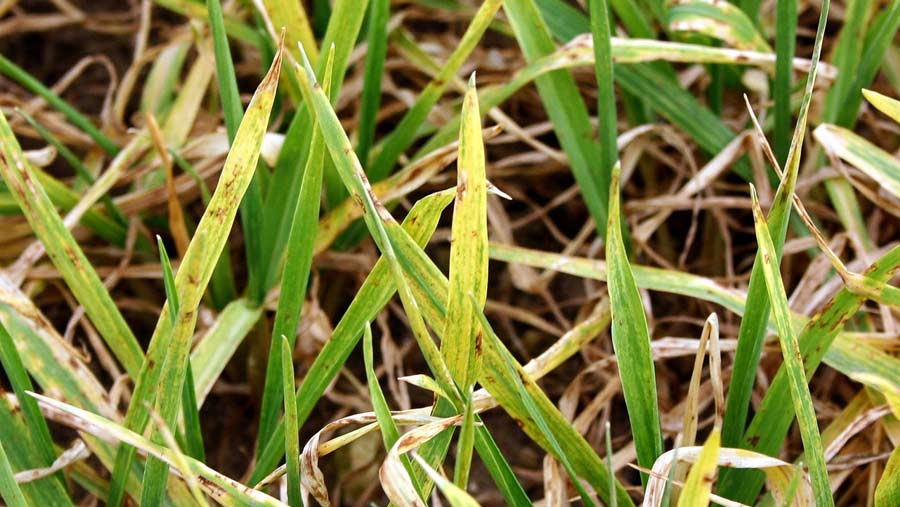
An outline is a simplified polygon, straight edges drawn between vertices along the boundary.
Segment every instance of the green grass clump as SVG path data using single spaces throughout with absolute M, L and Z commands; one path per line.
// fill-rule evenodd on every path
M 898 356 L 900 167 L 893 153 L 900 138 L 900 55 L 894 50 L 900 7 L 863 0 L 809 6 L 793 1 L 757 3 L 512 0 L 316 1 L 204 2 L 157 0 L 130 17 L 55 3 L 52 16 L 22 3 L 0 13 L 29 38 L 7 30 L 0 71 L 8 83 L 0 118 L 0 369 L 0 495 L 5 505 L 332 505 L 430 505 L 533 505 L 836 505 L 895 506 L 900 500 L 900 360 Z M 118 73 L 107 88 L 71 84 L 97 77 L 84 69 L 97 62 Z M 67 59 L 94 51 L 97 36 L 124 46 L 73 66 Z M 67 44 L 66 60 L 54 61 L 59 42 Z M 46 31 L 50 19 L 71 31 Z

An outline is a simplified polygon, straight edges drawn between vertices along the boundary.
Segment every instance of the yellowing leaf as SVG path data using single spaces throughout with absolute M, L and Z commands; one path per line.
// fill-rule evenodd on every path
M 488 258 L 487 214 L 485 160 L 478 100 L 473 74 L 464 100 L 460 136 L 457 189 L 451 233 L 450 272 L 450 283 L 444 332 L 441 347 L 441 351 L 454 379 L 464 392 L 476 381 L 482 336 L 476 323 L 469 298 L 469 293 L 473 293 L 481 309 L 484 305 L 487 293 Z

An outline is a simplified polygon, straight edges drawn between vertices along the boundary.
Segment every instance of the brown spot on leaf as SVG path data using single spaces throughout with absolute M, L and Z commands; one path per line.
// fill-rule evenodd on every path
M 209 479 L 205 477 L 197 475 L 196 478 L 199 484 L 205 489 L 209 491 L 215 492 L 216 496 L 225 495 L 228 494 L 223 488 Z
M 73 248 L 69 245 L 64 245 L 64 251 L 66 255 L 69 259 L 74 265 L 79 265 L 80 263 L 77 255 Z
M 465 172 L 461 171 L 459 175 L 457 186 L 457 199 L 460 200 L 464 198 L 467 191 L 467 178 Z
M 352 196 L 353 199 L 357 205 L 362 211 L 363 215 L 367 214 L 367 211 L 365 207 L 362 199 L 360 195 L 354 193 Z

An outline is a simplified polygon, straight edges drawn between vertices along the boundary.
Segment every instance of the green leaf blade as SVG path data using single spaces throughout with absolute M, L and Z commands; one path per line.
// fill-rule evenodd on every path
M 619 180 L 620 170 L 617 165 L 613 170 L 610 192 L 610 208 L 606 251 L 608 275 L 607 283 L 611 301 L 612 321 L 611 331 L 614 349 L 618 360 L 618 369 L 638 456 L 638 462 L 642 467 L 651 468 L 657 457 L 662 454 L 662 440 L 656 386 L 655 369 L 651 353 L 649 332 L 641 298 L 627 256 L 621 231 L 621 221 L 619 199 Z
M 196 321 L 199 303 L 216 267 L 217 260 L 227 241 L 230 230 L 238 211 L 238 206 L 253 176 L 273 103 L 281 64 L 279 51 L 269 72 L 260 84 L 238 129 L 232 148 L 227 156 L 219 183 L 189 245 L 180 268 L 175 278 L 175 289 L 182 303 L 174 327 L 170 320 L 171 306 L 164 306 L 148 349 L 148 357 L 141 369 L 125 421 L 127 428 L 142 431 L 150 418 L 146 404 L 155 404 L 166 426 L 173 427 L 184 382 L 190 342 Z M 142 494 L 151 505 L 161 503 L 166 465 L 158 460 L 151 460 L 144 478 L 149 479 L 152 487 L 144 487 Z M 111 491 L 111 505 L 119 506 L 123 500 L 125 471 L 129 469 L 134 452 L 133 448 L 121 447 L 119 453 Z
M 779 332 L 784 364 L 788 377 L 794 409 L 799 425 L 818 506 L 834 505 L 825 463 L 824 450 L 818 428 L 816 416 L 803 367 L 801 350 L 792 323 L 788 304 L 778 267 L 778 257 L 756 195 L 755 190 L 751 187 L 756 234 L 763 260 L 763 268 L 774 319 Z

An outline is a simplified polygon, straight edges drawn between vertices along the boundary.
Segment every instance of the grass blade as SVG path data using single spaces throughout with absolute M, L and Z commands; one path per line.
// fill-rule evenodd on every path
M 359 126 L 357 130 L 357 155 L 362 162 L 367 165 L 370 150 L 374 142 L 376 122 L 376 116 L 380 106 L 383 74 L 383 70 L 387 52 L 387 25 L 390 14 L 390 0 L 371 0 L 369 6 L 368 22 L 366 32 L 368 50 L 366 55 L 363 88 L 360 99 Z
M 226 33 L 221 5 L 219 0 L 206 0 L 215 57 L 216 73 L 224 120 L 229 140 L 232 143 L 243 115 L 243 111 L 238 90 L 232 57 Z
M 300 476 L 300 457 L 299 428 L 296 404 L 296 400 L 292 395 L 284 396 L 285 430 L 285 440 L 284 444 L 286 455 L 288 503 L 292 507 L 302 507 Z M 286 338 L 282 336 L 280 347 L 283 379 L 283 390 L 287 393 L 293 393 L 295 389 L 295 378 L 293 364 L 293 348 Z
M 327 29 L 322 40 L 322 48 L 329 48 L 333 45 L 335 54 L 333 66 L 335 70 L 333 73 L 330 97 L 334 101 L 342 88 L 351 54 L 357 42 L 364 18 L 367 11 L 368 0 L 335 0 L 328 21 Z M 324 63 L 320 58 L 317 64 L 317 70 L 321 72 L 324 68 Z
M 228 304 L 218 315 L 216 322 L 206 333 L 204 337 L 192 352 L 191 359 L 192 369 L 196 372 L 195 381 L 195 396 L 201 406 L 212 389 L 214 382 L 218 379 L 240 344 L 259 319 L 262 313 L 262 309 L 245 299 L 238 299 Z
M 361 337 L 365 324 L 375 318 L 387 303 L 395 291 L 387 259 L 380 258 L 359 290 L 323 348 L 317 356 L 301 383 L 296 394 L 299 421 L 301 426 L 312 412 L 314 406 L 342 367 Z M 404 221 L 403 226 L 418 245 L 424 246 L 436 229 L 441 211 L 453 200 L 454 193 L 452 189 L 425 197 L 415 204 Z M 249 479 L 250 484 L 257 484 L 277 466 L 284 452 L 283 439 L 284 425 L 278 424 L 272 434 L 269 444 L 260 451 L 256 465 Z
M 893 374 L 894 365 L 900 365 L 895 358 L 846 334 L 840 334 L 841 326 L 857 312 L 864 299 L 843 288 L 825 307 L 825 311 L 810 320 L 796 315 L 794 327 L 805 327 L 799 339 L 808 370 L 812 371 L 824 359 L 827 364 L 848 375 L 871 368 L 880 368 L 880 375 L 891 376 L 893 382 L 900 383 L 900 369 Z M 725 288 L 706 278 L 670 270 L 632 265 L 637 287 L 703 300 L 717 304 L 739 315 L 746 315 L 749 301 L 744 294 Z M 603 281 L 608 279 L 605 262 L 500 245 L 491 244 L 492 259 L 523 264 Z M 745 437 L 759 452 L 776 453 L 793 416 L 773 408 L 758 411 Z M 900 247 L 895 247 L 872 264 L 863 276 L 878 282 L 884 282 L 900 270 Z M 782 406 L 789 403 L 786 380 L 777 376 L 763 402 L 764 406 Z M 776 427 L 781 436 L 775 436 Z M 776 419 L 784 416 L 789 418 L 785 420 Z M 774 325 L 770 324 L 770 329 L 775 330 Z
M 177 401 L 183 386 L 189 343 L 197 316 L 196 309 L 215 268 L 215 261 L 224 247 L 242 195 L 249 185 L 254 171 L 273 102 L 281 61 L 277 56 L 269 73 L 259 86 L 249 106 L 225 163 L 219 184 L 198 226 L 175 280 L 175 286 L 181 300 L 180 316 L 174 329 L 169 321 L 172 308 L 165 306 L 149 346 L 147 360 L 141 370 L 125 421 L 126 428 L 143 431 L 149 416 L 145 404 L 156 402 L 160 416 L 171 427 L 177 412 Z M 129 469 L 135 450 L 123 446 L 117 457 L 117 469 L 111 485 L 110 504 L 118 506 L 122 502 L 124 471 Z M 165 477 L 165 465 L 157 462 L 149 476 L 153 486 L 143 490 L 148 496 L 146 501 L 159 502 L 161 493 L 160 480 Z M 157 391 L 164 396 L 153 396 Z
M 81 224 L 91 229 L 101 238 L 122 248 L 125 244 L 127 233 L 125 227 L 106 215 L 94 209 L 87 209 L 81 219 Z M 67 186 L 39 168 L 32 168 L 38 180 L 43 187 L 52 203 L 65 212 L 71 211 L 81 200 L 81 196 Z M 152 251 L 152 245 L 144 237 L 138 237 L 137 247 L 144 251 Z M 20 210 L 13 196 L 4 194 L 13 206 L 11 212 L 16 212 Z
M 576 88 L 573 77 L 564 71 L 554 71 L 535 79 L 542 101 L 561 145 L 568 156 L 572 172 L 578 184 L 585 202 L 602 238 L 606 233 L 609 180 L 609 172 L 594 167 L 593 161 L 599 158 L 598 146 L 593 140 L 593 134 L 586 107 Z M 553 52 L 556 48 L 540 13 L 532 0 L 509 0 L 504 3 L 504 10 L 509 19 L 526 59 L 530 63 Z
M 481 6 L 457 46 L 440 71 L 421 92 L 413 107 L 409 109 L 390 135 L 384 140 L 381 149 L 373 163 L 368 169 L 367 174 L 371 180 L 377 182 L 389 175 L 400 155 L 411 145 L 420 126 L 423 122 L 454 76 L 479 41 L 503 2 L 499 0 L 486 0 Z
M 783 0 L 777 3 L 776 16 L 776 73 L 772 91 L 774 100 L 774 117 L 775 121 L 773 134 L 774 144 L 774 152 L 779 163 L 786 164 L 790 147 L 789 140 L 790 136 L 791 108 L 790 104 L 793 73 L 791 64 L 796 48 L 796 38 L 798 7 L 796 0 Z
M 605 427 L 605 443 L 606 459 L 605 464 L 610 471 L 614 470 L 612 461 L 613 453 L 611 438 L 610 424 L 607 420 Z M 614 473 L 610 473 L 609 482 L 609 489 L 611 493 L 611 497 L 608 503 L 610 507 L 618 507 L 618 500 L 616 488 L 616 481 Z
M 109 155 L 116 155 L 120 148 L 99 130 L 91 121 L 76 110 L 64 100 L 38 80 L 4 56 L 0 54 L 0 73 L 19 83 L 34 94 L 39 96 L 52 106 L 61 112 L 70 122 L 88 135 Z
M 683 33 L 695 33 L 720 40 L 733 47 L 741 49 L 750 49 L 765 52 L 772 52 L 765 39 L 758 31 L 746 14 L 731 3 L 687 0 L 675 3 L 672 7 L 667 10 L 666 17 L 669 32 L 674 34 Z M 792 56 L 787 61 L 791 61 Z
M 24 496 L 15 479 L 14 474 L 2 442 L 0 442 L 0 493 L 9 507 L 29 507 Z
M 813 131 L 814 136 L 827 153 L 835 156 L 857 168 L 878 183 L 881 188 L 900 199 L 900 163 L 891 155 L 850 130 L 831 124 L 822 124 Z M 879 199 L 877 193 L 869 193 L 869 198 Z
M 471 388 L 466 398 L 466 404 L 463 411 L 463 417 L 460 434 L 458 442 L 454 472 L 453 482 L 459 489 L 466 490 L 471 469 L 471 462 L 475 441 L 475 415 L 472 403 L 472 393 Z
M 141 94 L 139 110 L 145 113 L 158 116 L 165 115 L 171 105 L 178 76 L 182 70 L 190 44 L 185 42 L 170 45 L 163 49 L 153 63 L 147 75 L 144 87 Z
M 56 420 L 63 420 L 69 425 L 80 431 L 109 440 L 119 440 L 124 445 L 139 448 L 151 456 L 174 466 L 178 460 L 174 451 L 162 445 L 156 444 L 141 435 L 130 430 L 103 417 L 56 400 L 34 393 L 29 393 L 38 400 L 43 410 L 47 411 L 59 416 Z M 191 473 L 198 479 L 198 483 L 205 493 L 218 502 L 227 505 L 242 505 L 264 507 L 285 507 L 285 504 L 261 492 L 247 487 L 211 469 L 202 463 L 187 456 L 182 457 Z
M 864 40 L 867 30 L 866 24 L 869 20 L 869 14 L 872 4 L 872 0 L 849 0 L 847 4 L 847 13 L 835 43 L 831 58 L 831 63 L 840 69 L 840 73 L 825 97 L 823 121 L 832 123 L 836 121 L 843 103 L 852 92 L 852 88 L 860 63 L 863 58 Z M 857 114 L 854 110 L 854 119 Z
M 185 372 L 185 382 L 182 392 L 181 402 L 185 431 L 183 447 L 190 456 L 201 461 L 205 461 L 205 453 L 202 432 L 200 425 L 192 368 L 189 359 Z M 170 322 L 172 326 L 177 325 L 177 317 L 180 312 L 180 303 L 175 284 L 175 278 L 167 252 L 161 238 L 157 236 L 160 257 L 163 273 L 164 285 L 167 301 L 172 308 Z M 163 437 L 167 438 L 164 432 Z
M 543 433 L 534 423 L 517 387 L 518 383 L 523 383 L 530 396 L 565 452 L 579 476 L 584 477 L 605 501 L 611 497 L 609 487 L 610 475 L 600 459 L 583 438 L 569 423 L 538 386 L 531 379 L 525 370 L 520 367 L 507 349 L 498 340 L 485 341 L 482 374 L 479 380 L 511 416 L 524 424 L 523 428 L 530 437 L 546 449 L 552 449 L 551 444 L 543 437 Z M 423 302 L 422 309 L 433 328 L 445 320 L 445 305 L 438 295 L 446 293 L 449 281 L 421 250 L 413 247 L 405 233 L 392 236 L 403 251 L 413 255 L 405 261 L 417 300 Z M 621 499 L 627 498 L 627 493 L 617 484 L 617 496 Z M 485 453 L 476 440 L 476 448 L 481 455 Z M 510 376 L 510 364 L 515 370 L 517 376 Z M 484 320 L 482 312 L 477 312 L 479 319 Z
M 299 59 L 298 42 L 308 49 L 308 56 L 314 65 L 319 61 L 319 54 L 312 28 L 303 3 L 284 0 L 264 0 L 263 3 L 275 27 L 285 27 L 285 45 L 295 58 Z M 300 99 L 297 95 L 294 99 Z M 298 93 L 299 90 L 292 90 Z
M 371 327 L 368 322 L 364 328 L 363 351 L 367 383 L 372 406 L 377 418 L 385 449 L 389 453 L 400 438 L 400 433 L 393 419 L 390 409 L 379 384 L 374 365 L 374 353 L 373 348 Z M 400 455 L 400 460 L 420 497 L 422 496 L 422 488 L 418 483 L 408 456 Z
M 612 50 L 609 14 L 606 0 L 592 0 L 589 5 L 594 56 L 594 64 L 597 86 L 598 132 L 601 172 L 611 171 L 618 157 L 617 138 L 617 119 Z
M 809 467 L 817 505 L 824 506 L 834 505 L 826 468 L 823 448 L 811 396 L 809 392 L 801 358 L 801 350 L 791 320 L 789 308 L 778 268 L 778 257 L 754 190 L 751 186 L 756 233 L 763 259 L 763 269 L 774 319 L 780 335 L 780 342 L 784 359 L 784 367 L 790 380 L 791 396 L 796 416 L 799 424 L 806 457 L 809 462 Z
M 4 115 L 0 112 L 0 140 L 4 161 L 0 168 L 4 180 L 50 257 L 77 299 L 84 307 L 87 314 L 118 360 L 130 375 L 137 376 L 143 357 L 143 351 L 100 279 L 72 235 L 59 216 L 23 153 Z
M 482 139 L 480 115 L 475 84 L 475 77 L 473 73 L 464 99 L 460 137 L 456 194 L 451 232 L 452 240 L 450 254 L 450 287 L 447 305 L 447 313 L 441 350 L 451 374 L 463 393 L 467 392 L 477 379 L 480 360 L 481 336 L 478 332 L 469 298 L 469 293 L 473 293 L 481 310 L 486 300 L 488 273 L 487 197 L 484 147 Z
M 595 505 L 588 494 L 566 452 L 560 444 L 555 433 L 548 424 L 532 396 L 526 389 L 524 382 L 534 383 L 521 369 L 508 352 L 504 354 L 499 354 L 503 360 L 502 365 L 492 364 L 497 370 L 505 366 L 506 370 L 498 375 L 514 380 L 514 387 L 524 406 L 532 422 L 538 429 L 546 440 L 554 455 L 564 467 L 585 505 L 591 506 Z M 503 346 L 482 312 L 478 310 L 478 302 L 472 297 L 471 302 L 476 311 L 490 349 L 497 351 L 503 350 Z M 490 373 L 485 373 L 488 378 L 499 373 L 493 368 Z
M 678 499 L 678 507 L 688 507 L 709 505 L 712 485 L 718 463 L 718 457 L 720 449 L 720 430 L 716 427 L 707 439 L 696 461 L 691 469 Z
M 866 100 L 874 106 L 880 111 L 893 119 L 895 122 L 900 123 L 900 101 L 871 90 L 866 89 L 862 89 L 862 93 Z
M 875 490 L 875 507 L 889 507 L 900 503 L 900 447 L 896 447 L 893 451 L 885 466 L 882 476 Z
M 425 325 L 418 306 L 403 275 L 398 254 L 392 241 L 388 234 L 388 230 L 402 232 L 402 230 L 384 206 L 376 199 L 366 176 L 352 149 L 348 138 L 327 97 L 316 82 L 314 73 L 308 61 L 304 59 L 305 77 L 301 80 L 305 99 L 313 105 L 322 132 L 340 177 L 351 196 L 365 211 L 363 218 L 377 246 L 391 266 L 397 288 L 415 338 L 424 357 L 436 380 L 447 393 L 457 393 L 458 389 L 454 382 L 445 362 Z
M 322 192 L 323 167 L 326 151 L 322 134 L 315 125 L 310 151 L 302 177 L 299 197 L 294 212 L 284 265 L 281 290 L 273 326 L 270 349 L 260 413 L 258 437 L 259 448 L 264 448 L 277 422 L 278 412 L 284 393 L 280 388 L 280 348 L 277 344 L 282 336 L 286 337 L 292 350 L 296 341 L 297 329 L 307 290 L 317 234 Z M 334 51 L 332 47 L 328 54 L 325 70 L 324 90 L 328 93 L 330 89 Z
M 478 507 L 481 505 L 465 491 L 465 489 L 450 481 L 431 467 L 425 460 L 414 453 L 414 457 L 428 476 L 438 487 L 444 495 L 452 507 Z
M 165 424 L 171 427 L 177 419 L 178 397 L 172 393 L 182 393 L 190 341 L 196 321 L 198 305 L 212 274 L 215 264 L 207 259 L 217 259 L 225 244 L 237 210 L 235 206 L 251 186 L 261 147 L 274 99 L 281 62 L 279 50 L 268 74 L 260 85 L 234 138 L 233 146 L 226 160 L 221 177 L 222 184 L 217 188 L 189 246 L 175 282 L 176 289 L 183 301 L 174 324 L 159 324 L 154 334 L 160 336 L 171 333 L 159 374 L 159 384 L 155 398 L 157 409 Z M 168 465 L 159 460 L 150 459 L 145 470 L 141 504 L 150 507 L 159 506 L 162 500 Z M 176 311 L 173 307 L 164 308 L 160 321 Z M 135 396 L 130 405 L 148 402 Z M 160 437 L 154 433 L 154 442 L 159 443 Z
M 265 262 L 266 270 L 263 287 L 267 290 L 274 285 L 281 270 L 284 247 L 288 239 L 301 183 L 302 172 L 301 168 L 305 167 L 313 132 L 311 111 L 305 101 L 299 107 L 287 131 L 284 147 L 273 172 L 266 197 L 265 206 L 266 217 L 264 221 L 265 231 L 262 235 L 263 245 L 262 251 L 271 257 Z M 328 27 L 322 42 L 322 48 L 334 47 L 331 95 L 332 100 L 336 99 L 342 87 L 351 54 L 357 40 L 366 10 L 366 0 L 337 0 L 328 21 Z M 331 188 L 334 170 L 326 167 L 324 175 L 326 189 Z M 323 80 L 326 60 L 320 58 L 317 67 L 318 74 Z M 289 65 L 285 72 L 293 73 L 298 70 Z M 327 196 L 326 203 L 332 206 L 334 199 Z M 279 35 L 271 31 L 272 39 L 277 39 Z M 298 83 L 301 76 L 294 76 Z M 340 180 L 333 183 L 340 187 Z
M 735 356 L 735 365 L 729 387 L 729 394 L 726 404 L 722 440 L 725 447 L 736 447 L 745 428 L 750 399 L 756 375 L 770 309 L 770 299 L 766 297 L 767 291 L 763 270 L 761 253 L 758 252 L 751 271 L 745 315 L 741 322 L 738 339 L 738 349 Z M 808 76 L 804 95 L 785 164 L 785 171 L 770 210 L 767 221 L 772 224 L 770 231 L 775 259 L 780 262 L 782 247 L 786 237 L 790 216 L 792 199 L 799 172 L 802 149 L 806 133 L 808 114 L 817 73 L 829 5 L 827 1 L 821 10 L 810 71 Z
M 434 106 L 441 97 L 459 69 L 472 52 L 491 23 L 503 2 L 499 0 L 487 0 L 482 3 L 455 49 L 439 71 L 417 97 L 415 102 L 392 131 L 381 143 L 379 151 L 370 165 L 366 166 L 366 176 L 373 182 L 381 181 L 390 175 L 399 158 L 414 142 L 421 126 Z M 361 238 L 361 225 L 349 229 L 335 246 L 343 248 L 356 244 Z M 344 196 L 343 190 L 337 195 L 330 191 L 329 203 L 339 202 Z
M 58 152 L 76 172 L 76 174 L 88 184 L 95 184 L 95 179 L 82 162 L 71 150 L 46 128 L 25 111 L 17 108 L 16 112 L 20 115 L 37 131 L 40 136 L 55 148 Z M 116 220 L 119 224 L 126 225 L 128 221 L 123 212 L 115 204 L 107 193 L 101 199 L 105 206 L 109 215 Z
M 406 266 L 415 266 L 410 282 L 420 285 L 424 270 L 438 270 L 425 254 L 374 198 L 344 131 L 324 93 L 312 86 L 314 77 L 311 67 L 305 62 L 307 76 L 303 83 L 305 93 L 310 94 L 325 138 L 342 179 L 355 200 L 360 199 L 366 211 L 364 218 L 380 249 L 391 265 L 402 301 L 421 351 L 442 389 L 458 400 L 460 396 L 447 368 L 426 329 L 420 310 L 434 312 L 434 307 L 429 305 L 441 300 L 438 294 L 447 294 L 449 282 L 440 274 L 441 286 L 436 292 L 434 287 L 428 285 L 425 295 L 415 296 L 401 270 Z M 583 461 L 581 473 L 594 479 L 596 488 L 606 495 L 606 477 L 602 464 L 597 457 L 597 464 L 600 470 L 584 468 Z M 575 436 L 568 432 L 568 445 L 577 445 L 584 440 L 575 431 Z M 433 329 L 438 322 L 443 322 L 447 314 L 441 316 L 431 315 Z M 508 368 L 508 363 L 495 363 L 495 368 Z M 555 409 L 549 409 L 553 417 L 562 417 Z M 595 481 L 599 474 L 601 481 Z M 585 454 L 582 448 L 579 454 Z
M 25 394 L 34 390 L 33 386 L 12 338 L 4 325 L 0 321 L 0 362 L 17 398 L 38 459 L 46 466 L 50 466 L 55 460 L 57 456 L 49 429 L 35 401 Z M 65 490 L 65 483 L 62 474 L 57 473 L 51 478 Z
M 180 301 L 175 288 L 175 279 L 170 260 L 161 237 L 157 234 L 157 242 L 159 253 L 163 274 L 164 287 L 169 305 L 172 309 L 170 313 L 171 324 L 176 325 L 176 316 L 180 309 Z
M 238 90 L 233 61 L 228 43 L 221 7 L 219 0 L 207 0 L 207 6 L 214 47 L 217 80 L 229 142 L 234 143 L 243 113 L 243 109 Z M 259 180 L 255 172 L 241 202 L 241 222 L 245 240 L 246 261 L 249 274 L 248 295 L 251 300 L 260 303 L 264 297 L 265 289 L 261 287 L 264 267 L 262 245 L 260 237 L 263 230 L 263 201 Z M 218 301 L 218 307 L 223 307 L 228 302 Z M 234 300 L 235 294 L 225 294 L 230 296 Z
M 480 418 L 476 415 L 474 420 L 475 438 L 474 447 L 480 459 L 503 496 L 508 505 L 515 507 L 526 507 L 532 505 L 523 487 L 514 474 L 512 468 L 502 453 L 488 430 L 483 426 Z
M 855 124 L 863 98 L 860 90 L 869 86 L 882 62 L 887 48 L 900 26 L 900 5 L 893 3 L 879 14 L 866 26 L 872 6 L 869 1 L 862 0 L 849 6 L 848 15 L 835 48 L 835 62 L 841 70 L 834 87 L 827 96 L 823 113 L 824 121 L 849 129 Z M 856 196 L 849 182 L 843 179 L 825 181 L 825 186 L 833 206 L 845 228 L 853 234 L 857 242 L 868 251 L 875 247 L 867 231 Z
M 188 360 L 185 370 L 185 377 L 184 386 L 182 391 L 181 404 L 185 430 L 184 447 L 186 454 L 199 461 L 204 462 L 206 458 L 202 429 L 200 424 L 199 409 L 196 396 L 196 387 L 194 381 L 192 362 Z
M 655 372 L 650 345 L 650 338 L 643 306 L 627 256 L 620 226 L 619 183 L 620 169 L 617 164 L 613 171 L 610 193 L 609 224 L 607 230 L 606 254 L 608 273 L 608 288 L 610 296 L 612 316 L 611 332 L 614 349 L 618 359 L 618 369 L 640 466 L 650 468 L 663 451 L 658 406 Z M 642 474 L 642 481 L 646 484 L 647 478 Z
M 162 359 L 158 377 L 158 384 L 151 387 L 149 393 L 143 390 L 140 385 L 135 388 L 135 394 L 129 405 L 129 411 L 138 404 L 145 404 L 145 411 L 154 406 L 163 425 L 168 428 L 177 422 L 179 403 L 183 396 L 186 364 L 182 358 L 187 356 L 188 342 L 193 332 L 194 318 L 201 293 L 195 295 L 183 290 L 185 304 L 182 306 L 178 296 L 165 305 L 157 326 L 167 341 L 166 352 Z M 149 458 L 145 466 L 141 490 L 140 505 L 154 507 L 162 506 L 168 479 L 168 465 L 159 459 Z M 179 270 L 180 275 L 188 274 L 192 277 L 197 277 L 201 270 L 201 256 L 194 254 L 189 257 L 185 255 L 185 261 Z M 206 246 L 206 231 L 199 229 L 190 243 L 195 251 Z M 159 445 L 165 445 L 165 439 L 160 430 L 160 424 L 152 430 L 151 441 Z M 180 276 L 180 283 L 174 283 L 173 295 L 179 286 L 184 287 L 184 276 Z M 155 356 L 150 352 L 145 364 L 151 363 Z M 139 383 L 147 377 L 143 377 L 138 379 Z

